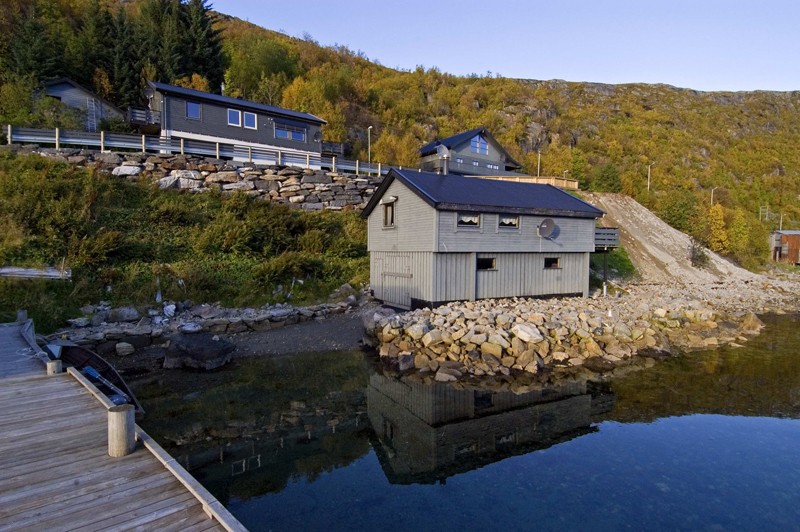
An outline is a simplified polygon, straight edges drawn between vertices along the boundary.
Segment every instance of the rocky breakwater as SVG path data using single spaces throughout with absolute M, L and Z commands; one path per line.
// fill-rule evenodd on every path
M 580 367 L 596 373 L 605 373 L 630 364 L 638 355 L 661 356 L 693 349 L 700 349 L 746 341 L 748 335 L 758 334 L 763 324 L 754 313 L 743 311 L 721 311 L 700 300 L 681 298 L 662 298 L 650 292 L 649 297 L 570 298 L 546 300 L 524 299 L 506 299 L 453 303 L 437 308 L 390 315 L 372 313 L 365 317 L 365 330 L 378 346 L 382 362 L 403 371 L 415 371 L 431 375 L 438 381 L 454 381 L 471 376 L 477 377 L 540 373 L 558 369 Z

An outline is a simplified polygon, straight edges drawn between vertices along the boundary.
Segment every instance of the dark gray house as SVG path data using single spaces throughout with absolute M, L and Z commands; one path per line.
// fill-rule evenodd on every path
M 434 141 L 420 148 L 421 166 L 423 170 L 437 173 L 476 176 L 497 176 L 509 174 L 513 174 L 522 168 L 484 127 L 481 127 L 439 140 Z
M 273 148 L 292 155 L 320 155 L 322 145 L 322 127 L 327 121 L 310 114 L 239 99 L 157 82 L 149 82 L 145 93 L 148 103 L 148 110 L 131 110 L 130 123 L 140 126 L 144 132 L 149 127 L 153 133 L 159 132 L 163 138 L 225 143 L 248 148 Z
M 590 253 L 595 250 L 595 222 L 604 212 L 554 186 L 481 179 L 454 175 L 445 175 L 392 168 L 361 214 L 368 219 L 368 249 L 370 253 L 370 283 L 376 298 L 394 306 L 405 308 L 433 307 L 449 301 L 521 296 L 588 295 Z
M 86 131 L 95 132 L 99 130 L 101 121 L 105 119 L 112 119 L 125 120 L 124 112 L 86 88 L 67 78 L 61 78 L 44 83 L 44 92 L 46 96 L 56 99 L 65 105 L 80 110 L 85 116 L 84 127 Z

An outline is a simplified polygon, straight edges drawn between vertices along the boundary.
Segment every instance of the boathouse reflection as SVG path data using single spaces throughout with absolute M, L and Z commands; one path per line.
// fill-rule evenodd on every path
M 446 478 L 513 456 L 548 447 L 594 431 L 592 423 L 593 416 L 611 411 L 614 397 L 609 393 L 590 393 L 585 382 L 569 381 L 520 394 L 509 392 L 459 388 L 443 384 L 426 384 L 418 381 L 372 374 L 367 391 L 368 415 L 375 434 L 373 445 L 387 479 L 392 483 L 402 484 L 443 482 Z

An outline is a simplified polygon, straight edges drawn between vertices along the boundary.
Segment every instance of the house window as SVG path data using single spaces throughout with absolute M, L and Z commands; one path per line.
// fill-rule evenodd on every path
M 383 204 L 383 226 L 387 228 L 390 227 L 394 227 L 395 223 L 394 212 L 394 202 L 390 203 Z
M 257 129 L 257 118 L 255 113 L 245 112 L 243 114 L 243 124 L 245 128 L 252 129 Z
M 519 228 L 519 216 L 515 216 L 499 215 L 498 228 L 506 228 L 515 229 Z
M 241 111 L 231 109 L 227 109 L 227 122 L 229 126 L 241 127 Z
M 478 257 L 477 260 L 477 270 L 496 270 L 496 258 L 493 257 L 489 258 L 482 258 Z
M 473 166 L 476 167 L 480 166 L 480 165 L 479 161 L 473 160 L 472 163 Z
M 201 104 L 196 102 L 186 101 L 186 118 L 193 120 L 201 120 Z
M 480 227 L 480 214 L 464 213 L 458 213 L 457 218 L 457 227 Z
M 471 152 L 474 153 L 484 155 L 488 155 L 488 144 L 486 140 L 481 135 L 477 135 L 471 139 Z
M 306 141 L 306 128 L 293 126 L 275 122 L 275 138 L 304 142 Z
M 492 163 L 487 163 L 487 168 L 495 170 L 499 170 L 499 165 Z
M 455 160 L 455 162 L 459 164 L 463 164 L 464 161 L 463 158 L 459 157 L 458 156 Z
M 559 269 L 560 267 L 560 259 L 556 257 L 545 257 L 544 260 L 544 268 L 547 269 Z

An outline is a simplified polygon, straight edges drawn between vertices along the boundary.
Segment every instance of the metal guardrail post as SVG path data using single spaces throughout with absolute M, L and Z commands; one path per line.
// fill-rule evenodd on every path
M 217 142 L 215 143 L 216 153 L 216 158 L 219 159 L 220 159 L 220 149 L 219 142 Z
M 355 169 L 356 175 L 359 175 L 359 162 L 357 159 L 355 162 Z
M 146 154 L 146 136 L 144 135 L 142 135 L 141 140 L 141 145 L 143 155 L 145 152 Z
M 306 169 L 309 169 L 310 167 L 310 154 L 306 154 Z
M 183 155 L 184 155 L 184 140 L 182 137 L 180 140 L 180 154 Z
M 59 128 L 55 128 L 55 146 L 56 150 L 59 150 L 60 148 L 60 133 Z
M 100 135 L 100 151 L 103 152 L 105 151 L 104 147 L 105 143 L 105 132 L 101 130 Z
M 7 142 L 9 145 L 12 144 L 12 126 L 9 124 L 7 127 L 7 132 L 8 130 L 7 137 Z
M 332 172 L 335 173 L 336 173 L 336 158 L 334 155 L 332 158 Z M 9 136 L 10 138 L 10 133 Z
M 382 164 L 380 163 L 378 163 L 378 171 L 377 175 L 380 176 L 382 175 Z
M 250 146 L 248 146 L 248 162 L 252 163 L 253 162 L 252 155 L 252 147 Z
M 282 164 L 282 152 L 279 150 L 277 153 L 278 157 L 277 160 L 277 164 L 280 165 Z

